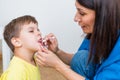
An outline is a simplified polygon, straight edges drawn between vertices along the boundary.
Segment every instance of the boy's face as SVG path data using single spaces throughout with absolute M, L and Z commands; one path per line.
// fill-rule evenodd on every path
M 19 38 L 18 39 L 20 40 L 21 46 L 23 49 L 30 51 L 35 52 L 39 49 L 40 49 L 40 42 L 42 39 L 41 34 L 38 28 L 38 25 L 31 22 L 30 24 L 26 24 L 22 26 L 22 28 L 20 32 Z

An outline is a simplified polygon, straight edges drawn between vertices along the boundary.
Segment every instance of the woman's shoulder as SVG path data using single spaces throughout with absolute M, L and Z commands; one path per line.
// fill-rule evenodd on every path
M 86 38 L 85 37 L 78 50 L 78 51 L 81 50 L 89 50 L 90 44 L 90 40 Z
M 105 61 L 103 61 L 101 65 L 98 69 L 96 73 L 95 79 L 93 80 L 97 80 L 97 78 L 100 78 L 102 80 L 107 80 L 108 79 L 117 80 L 115 79 L 120 80 L 120 76 L 119 78 L 120 74 L 120 35 L 119 37 L 116 42 L 116 43 L 109 56 Z
M 120 74 L 120 61 L 117 61 L 107 66 L 105 66 L 97 72 L 95 76 L 94 75 L 94 80 L 100 80 L 98 79 L 105 80 L 120 80 L 120 76 L 119 78 Z

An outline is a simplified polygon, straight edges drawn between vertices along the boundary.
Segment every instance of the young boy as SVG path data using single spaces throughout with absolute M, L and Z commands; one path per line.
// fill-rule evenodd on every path
M 40 72 L 36 63 L 35 64 L 34 55 L 38 50 L 39 48 L 40 50 L 40 44 L 42 43 L 42 39 L 41 34 L 38 28 L 38 23 L 34 17 L 27 15 L 24 16 L 22 16 L 17 18 L 13 20 L 7 25 L 5 26 L 4 33 L 4 38 L 6 42 L 10 48 L 13 52 L 14 55 L 10 63 L 8 68 L 1 76 L 1 80 L 40 80 Z

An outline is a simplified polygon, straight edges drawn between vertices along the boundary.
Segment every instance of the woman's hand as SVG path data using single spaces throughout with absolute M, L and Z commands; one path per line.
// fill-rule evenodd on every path
M 40 48 L 43 50 L 39 50 L 37 54 L 36 55 L 36 61 L 38 65 L 43 66 L 50 67 L 57 68 L 57 65 L 58 67 L 60 63 L 64 63 L 55 55 L 57 54 L 55 54 L 49 50 L 44 48 Z
M 51 34 L 46 35 L 44 39 L 45 39 L 47 43 L 48 49 L 55 53 L 58 51 L 59 51 L 57 38 L 55 36 L 53 33 L 49 33 Z
M 56 55 L 57 54 L 55 54 L 49 50 L 42 47 L 38 52 L 36 55 L 36 61 L 38 65 L 47 67 L 51 67 L 55 69 L 59 72 L 64 76 L 65 76 L 66 79 L 71 80 L 84 80 L 86 79 L 82 76 L 76 73 L 72 70 L 71 70 L 69 66 L 63 63 Z

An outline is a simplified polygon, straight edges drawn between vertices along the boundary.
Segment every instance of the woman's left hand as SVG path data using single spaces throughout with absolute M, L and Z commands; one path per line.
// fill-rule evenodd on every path
M 45 39 L 47 44 L 48 49 L 55 53 L 59 50 L 58 46 L 58 42 L 56 36 L 52 33 L 50 33 L 44 37 L 44 41 Z

